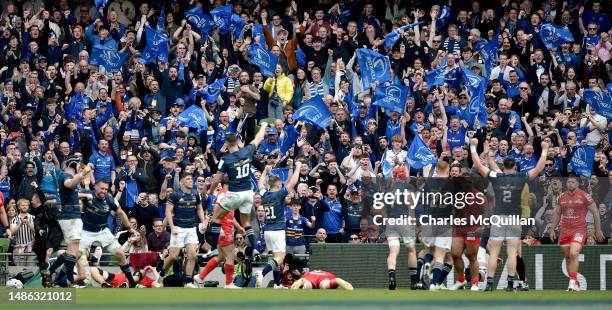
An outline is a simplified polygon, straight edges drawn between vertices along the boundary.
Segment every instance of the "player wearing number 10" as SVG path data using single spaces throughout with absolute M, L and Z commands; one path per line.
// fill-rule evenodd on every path
M 286 226 L 286 220 L 285 215 L 286 213 L 285 200 L 288 194 L 294 192 L 294 188 L 298 181 L 302 163 L 297 160 L 293 173 L 283 188 L 282 179 L 277 176 L 271 176 L 267 178 L 272 166 L 266 166 L 258 183 L 260 190 L 261 188 L 262 202 L 266 212 L 264 237 L 267 251 L 272 251 L 274 258 L 269 265 L 264 268 L 264 275 L 273 270 L 274 288 L 282 288 L 280 266 L 285 258 L 286 248 L 286 238 L 285 234 Z M 268 183 L 268 188 L 266 191 L 266 178 Z
M 503 163 L 503 173 L 497 166 L 493 160 L 489 160 L 489 167 L 485 167 L 482 163 L 476 149 L 479 142 L 477 139 L 471 139 L 471 156 L 475 167 L 483 177 L 487 177 L 492 184 L 495 196 L 495 205 L 491 214 L 503 217 L 519 216 L 522 214 L 521 205 L 521 198 L 523 190 L 529 180 L 535 179 L 544 168 L 548 152 L 548 143 L 542 142 L 541 146 L 542 150 L 541 155 L 535 167 L 531 170 L 518 172 L 516 162 L 513 158 L 506 158 Z M 517 257 L 520 253 L 522 227 L 519 225 L 500 225 L 491 227 L 489 247 L 489 256 L 486 291 L 493 291 L 493 280 L 497 266 L 497 259 L 503 242 L 506 241 L 508 261 L 508 282 L 507 291 L 513 291 L 517 268 Z M 484 152 L 488 157 L 488 151 L 486 146 Z
M 221 228 L 221 220 L 227 212 L 239 209 L 240 213 L 240 221 L 242 226 L 249 241 L 251 250 L 256 245 L 255 240 L 250 222 L 250 216 L 253 206 L 253 199 L 254 195 L 252 185 L 250 181 L 250 168 L 253 155 L 258 146 L 265 139 L 265 132 L 268 125 L 266 122 L 262 122 L 259 131 L 253 140 L 247 145 L 241 148 L 238 137 L 234 134 L 227 134 L 223 149 L 227 149 L 228 153 L 224 154 L 219 162 L 218 169 L 209 191 L 209 196 L 213 194 L 223 175 L 227 174 L 229 181 L 228 191 L 218 202 L 220 207 L 215 207 L 213 214 L 211 228 L 211 249 L 217 249 L 217 243 Z

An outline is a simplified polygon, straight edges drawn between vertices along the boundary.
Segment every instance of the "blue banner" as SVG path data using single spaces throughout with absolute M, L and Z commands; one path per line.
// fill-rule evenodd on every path
M 207 103 L 215 102 L 221 93 L 223 89 L 224 85 L 227 80 L 227 76 L 218 80 L 213 83 L 206 86 L 201 90 L 197 91 L 199 92 L 197 93 L 205 99 Z
M 400 37 L 401 31 L 406 31 L 411 28 L 418 25 L 425 23 L 423 22 L 417 22 L 419 23 L 414 23 L 403 26 L 392 31 L 385 36 L 384 41 L 384 48 L 389 50 Z
M 296 49 L 296 60 L 298 64 L 299 67 L 303 67 L 305 68 L 307 64 L 307 59 L 305 54 L 299 46 L 299 44 Z
M 210 13 L 216 26 L 219 30 L 219 33 L 223 35 L 228 33 L 231 29 L 230 28 L 232 12 L 232 5 L 228 4 L 223 6 L 216 8 L 210 11 Z
M 99 11 L 101 7 L 102 8 L 105 8 L 108 3 L 108 0 L 95 0 L 96 11 Z
M 299 135 L 293 124 L 288 124 L 284 129 L 284 131 L 282 135 L 281 133 L 280 140 L 281 144 L 280 149 L 280 154 L 281 156 L 285 156 L 285 154 L 297 140 Z
M 539 25 L 539 34 L 542 41 L 545 45 L 548 50 L 550 50 L 556 47 L 560 47 L 564 43 L 572 43 L 574 40 L 573 36 L 570 31 L 570 30 L 564 27 L 558 26 L 551 23 L 547 23 Z
M 145 26 L 146 40 L 146 45 L 144 50 L 140 58 L 140 62 L 145 64 L 158 61 L 158 60 L 164 63 L 168 63 L 168 44 L 169 40 L 167 36 L 160 32 L 148 26 Z
M 230 20 L 230 29 L 235 39 L 236 38 L 242 38 L 243 36 L 243 31 L 246 24 L 242 18 L 238 15 L 236 14 L 232 14 Z
M 384 108 L 386 113 L 395 112 L 403 114 L 405 110 L 405 105 L 408 95 L 409 90 L 407 86 L 394 84 L 386 87 L 382 85 L 377 87 L 375 93 L 375 97 L 376 101 L 373 102 L 372 105 L 377 106 Z
M 184 13 L 188 22 L 196 29 L 197 29 L 202 36 L 208 36 L 211 31 L 215 25 L 214 21 L 207 15 L 198 7 L 196 7 Z
M 257 44 L 251 44 L 249 48 L 249 60 L 252 65 L 258 66 L 262 74 L 267 77 L 273 77 L 277 62 L 278 62 L 278 57 L 270 52 L 268 50 Z
M 83 108 L 87 105 L 83 96 L 81 92 L 76 92 L 71 98 L 68 104 L 65 109 L 65 119 L 70 120 L 74 119 L 77 120 L 82 120 Z
M 474 73 L 467 69 L 462 68 L 462 79 L 470 94 L 470 98 L 467 109 L 462 112 L 461 118 L 464 119 L 475 128 L 475 118 L 479 120 L 481 128 L 486 124 L 488 116 L 487 114 L 485 102 L 485 95 L 488 83 L 483 77 Z
M 389 58 L 369 49 L 363 48 L 359 48 L 357 51 L 357 58 L 362 74 L 363 89 L 370 89 L 372 83 L 378 82 L 379 85 L 390 80 L 391 78 L 391 68 Z
M 303 103 L 301 107 L 294 112 L 293 116 L 294 120 L 303 121 L 310 123 L 319 127 L 323 129 L 327 128 L 331 124 L 332 116 L 329 110 L 320 96 L 316 96 Z
M 255 42 L 256 42 L 255 38 L 258 37 L 259 37 L 259 44 L 263 46 L 263 47 L 267 49 L 267 41 L 266 43 L 265 35 L 263 29 L 263 25 L 259 24 L 254 24 L 252 27 L 252 41 Z
M 277 176 L 281 179 L 283 184 L 288 180 L 289 172 L 289 168 L 274 168 L 269 172 L 269 176 Z
M 444 5 L 441 10 L 439 17 L 439 19 L 443 20 L 444 21 L 450 18 L 450 8 L 446 5 Z
M 590 89 L 585 89 L 583 93 L 583 97 L 586 102 L 599 114 L 605 117 L 609 120 L 612 120 L 612 93 L 608 92 L 597 92 Z
M 197 133 L 208 129 L 208 122 L 204 112 L 200 106 L 194 104 L 179 114 L 177 118 L 181 126 L 184 126 L 197 129 Z
M 445 71 L 447 67 L 448 66 L 441 66 L 434 70 L 427 72 L 425 76 L 425 80 L 427 83 L 429 91 L 431 91 L 434 87 L 435 86 L 439 85 L 443 85 L 445 81 Z
M 120 71 L 128 56 L 128 52 L 120 53 L 115 50 L 115 49 L 101 45 L 97 45 L 92 48 L 91 56 L 89 60 L 89 64 L 93 66 L 104 66 L 107 72 L 115 72 Z
M 423 141 L 419 134 L 416 134 L 410 146 L 406 159 L 407 164 L 412 168 L 417 169 L 421 169 L 426 166 L 430 164 L 436 164 L 438 161 L 436 156 L 432 152 L 428 146 Z
M 590 178 L 592 174 L 595 153 L 595 149 L 593 146 L 583 145 L 579 145 L 573 152 L 569 164 L 569 168 L 576 174 Z
M 158 20 L 156 30 L 159 32 L 164 33 L 165 31 L 165 12 L 163 7 L 162 7 Z
M 497 62 L 498 53 L 499 49 L 499 38 L 497 32 L 490 41 L 482 47 L 482 48 L 479 52 L 483 58 L 485 62 L 486 75 L 488 78 L 492 70 L 495 66 Z

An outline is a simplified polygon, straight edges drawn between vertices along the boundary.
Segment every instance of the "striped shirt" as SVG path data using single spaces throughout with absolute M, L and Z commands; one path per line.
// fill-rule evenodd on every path
M 35 232 L 25 223 L 20 226 L 22 222 L 22 215 L 16 215 L 11 221 L 11 226 L 15 225 L 19 227 L 18 231 L 15 233 L 14 238 L 17 245 L 25 245 L 29 243 L 34 241 L 35 237 Z M 35 215 L 27 214 L 27 221 L 33 223 L 34 222 Z
M 317 83 L 313 82 L 309 83 L 309 91 L 310 97 L 314 97 L 317 95 L 324 97 L 326 94 L 326 89 L 325 84 L 322 80 Z
M 227 88 L 226 92 L 230 93 L 234 92 L 234 89 L 240 87 L 240 83 L 238 78 L 235 78 L 229 77 L 227 81 Z

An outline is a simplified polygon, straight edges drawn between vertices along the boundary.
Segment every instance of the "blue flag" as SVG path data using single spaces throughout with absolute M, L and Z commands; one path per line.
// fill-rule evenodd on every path
M 583 93 L 583 97 L 586 102 L 599 114 L 605 117 L 609 120 L 612 120 L 612 93 L 608 92 L 597 92 L 590 89 L 585 89 Z
M 246 24 L 242 18 L 238 15 L 236 14 L 232 14 L 230 20 L 230 29 L 235 39 L 236 38 L 242 38 L 243 36 L 243 30 Z
M 381 85 L 377 87 L 375 93 L 375 97 L 376 101 L 371 104 L 385 109 L 386 113 L 396 112 L 402 114 L 404 113 L 406 100 L 408 95 L 408 87 L 404 85 L 393 84 L 389 86 Z
M 301 107 L 294 112 L 293 117 L 295 120 L 308 122 L 319 127 L 323 129 L 327 128 L 331 122 L 332 116 L 329 110 L 320 96 L 316 96 L 303 103 Z
M 499 38 L 497 32 L 490 41 L 482 47 L 482 48 L 479 52 L 483 58 L 485 62 L 486 75 L 488 78 L 492 70 L 495 66 L 497 62 L 498 53 L 499 49 Z
M 462 79 L 470 94 L 470 98 L 467 109 L 463 111 L 461 118 L 465 120 L 474 127 L 476 117 L 479 121 L 481 127 L 485 125 L 488 117 L 485 102 L 485 94 L 487 87 L 487 80 L 480 76 L 462 67 Z
M 293 124 L 289 124 L 285 128 L 283 133 L 280 138 L 281 145 L 280 148 L 280 154 L 281 156 L 285 156 L 285 154 L 297 140 L 299 135 Z
M 232 5 L 228 4 L 223 6 L 216 8 L 210 11 L 210 13 L 216 26 L 219 30 L 220 34 L 224 35 L 228 33 L 231 29 L 230 28 L 232 12 Z
M 185 126 L 191 128 L 195 128 L 199 133 L 203 130 L 208 130 L 208 122 L 204 112 L 200 106 L 194 104 L 179 114 L 177 118 L 181 126 Z
M 446 5 L 444 5 L 441 10 L 439 17 L 439 19 L 444 21 L 450 18 L 450 8 Z
M 432 164 L 436 164 L 438 161 L 436 157 L 422 139 L 418 133 L 413 140 L 408 151 L 406 159 L 407 164 L 412 168 L 417 169 L 421 169 L 425 166 Z
M 401 31 L 405 31 L 413 27 L 425 23 L 423 22 L 417 22 L 419 23 L 414 23 L 403 26 L 392 31 L 385 36 L 384 41 L 384 48 L 386 49 L 390 49 L 399 38 L 400 37 L 400 33 Z
M 265 37 L 265 35 L 263 29 L 263 25 L 259 24 L 254 24 L 252 28 L 252 38 L 253 42 L 257 42 L 255 40 L 256 37 L 259 37 L 259 44 L 263 46 L 263 47 L 267 49 L 267 43 Z
M 262 74 L 267 77 L 273 77 L 277 62 L 278 62 L 278 57 L 265 49 L 261 46 L 257 44 L 251 44 L 249 48 L 249 59 L 251 64 L 258 66 Z
M 289 168 L 274 168 L 269 172 L 269 176 L 278 176 L 281 180 L 283 184 L 288 180 L 289 172 Z
M 381 84 L 390 80 L 391 78 L 391 68 L 389 58 L 369 49 L 363 48 L 359 48 L 357 51 L 357 58 L 362 74 L 363 89 L 370 89 L 370 84 L 377 82 Z
M 158 20 L 156 30 L 159 32 L 164 33 L 165 29 L 165 12 L 163 7 L 162 7 Z
M 93 66 L 103 66 L 109 72 L 115 72 L 120 71 L 128 56 L 128 52 L 120 53 L 115 50 L 115 49 L 101 45 L 97 45 L 92 48 L 91 56 L 89 60 L 89 64 Z
M 178 66 L 178 74 L 177 72 L 178 78 L 179 80 L 184 82 L 185 70 L 184 62 L 182 58 L 180 58 Z
M 443 85 L 445 81 L 445 71 L 447 67 L 448 66 L 441 66 L 436 69 L 428 72 L 427 72 L 425 76 L 425 80 L 427 83 L 429 91 L 431 91 L 434 87 L 435 86 L 439 85 Z
M 564 27 L 558 26 L 551 23 L 547 23 L 539 25 L 539 34 L 542 41 L 545 45 L 548 50 L 551 50 L 552 48 L 559 47 L 564 43 L 570 43 L 574 41 L 573 35 L 571 34 L 570 30 Z
M 146 45 L 144 50 L 140 58 L 140 62 L 145 64 L 158 61 L 158 60 L 164 63 L 168 63 L 168 44 L 169 40 L 167 36 L 160 32 L 148 26 L 145 26 L 146 38 Z
M 105 8 L 108 3 L 108 0 L 95 0 L 96 11 L 99 11 L 101 7 L 102 8 Z
M 188 22 L 204 36 L 208 36 L 212 29 L 215 25 L 214 21 L 207 15 L 198 7 L 196 7 L 184 13 Z
M 213 102 L 215 102 L 221 93 L 224 85 L 227 80 L 227 76 L 218 80 L 213 83 L 206 86 L 201 90 L 198 91 L 199 95 L 203 97 L 208 103 Z
M 592 174 L 595 152 L 595 147 L 586 145 L 581 145 L 576 148 L 572 154 L 569 164 L 569 168 L 576 174 L 590 178 Z
M 307 59 L 305 54 L 299 46 L 299 44 L 296 49 L 296 59 L 299 67 L 306 67 L 307 63 Z
M 71 98 L 65 110 L 65 119 L 70 120 L 74 119 L 77 120 L 82 120 L 83 109 L 86 105 L 84 98 L 82 93 L 76 92 Z

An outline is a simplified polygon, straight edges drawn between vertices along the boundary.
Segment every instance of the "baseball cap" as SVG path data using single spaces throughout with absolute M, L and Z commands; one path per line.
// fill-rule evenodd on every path
M 360 103 L 358 106 L 359 109 L 366 109 L 369 107 L 364 103 Z
M 173 105 L 180 106 L 184 106 L 185 104 L 183 99 L 181 98 L 177 98 Z
M 266 129 L 266 134 L 270 135 L 272 134 L 276 134 L 278 133 L 276 128 L 272 127 Z
M 43 55 L 40 55 L 36 56 L 36 62 L 47 61 L 47 58 Z
M 30 102 L 26 104 L 22 107 L 22 111 L 29 110 L 27 109 L 34 110 L 36 109 L 36 106 L 32 103 Z

